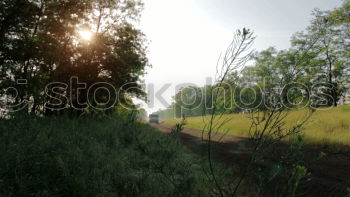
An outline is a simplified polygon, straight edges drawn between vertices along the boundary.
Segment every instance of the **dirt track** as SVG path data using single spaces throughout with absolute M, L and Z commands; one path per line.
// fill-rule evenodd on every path
M 227 164 L 233 163 L 237 156 L 241 156 L 247 154 L 249 150 L 248 145 L 248 138 L 230 136 L 228 135 L 217 134 L 212 136 L 212 140 L 214 156 L 214 159 L 220 162 Z M 205 139 L 208 137 L 200 131 L 192 129 L 185 128 L 181 133 L 180 138 L 182 143 L 188 148 L 194 152 L 203 156 L 205 156 L 207 153 L 205 149 L 202 148 L 205 143 Z M 152 124 L 153 127 L 164 133 L 170 134 L 172 127 L 167 125 L 159 124 Z
M 311 174 L 310 178 L 304 182 L 300 188 L 300 196 L 311 197 L 345 197 L 344 191 L 350 186 L 350 153 L 336 153 L 327 151 L 327 147 L 321 148 L 308 147 L 303 151 L 306 158 L 313 157 L 321 152 L 325 152 L 326 156 L 321 159 L 314 162 L 310 162 L 306 164 Z M 237 137 L 225 135 L 225 136 L 219 134 L 213 136 L 212 139 L 214 146 L 213 151 L 214 159 L 219 162 L 229 165 L 240 163 L 245 161 L 249 152 L 249 141 L 247 138 Z M 201 140 L 206 136 L 202 136 L 202 132 L 194 129 L 184 129 L 180 136 L 181 142 L 192 151 L 203 156 L 207 155 L 204 147 L 205 141 Z M 166 125 L 158 124 L 152 124 L 153 127 L 164 133 L 171 133 L 171 127 Z

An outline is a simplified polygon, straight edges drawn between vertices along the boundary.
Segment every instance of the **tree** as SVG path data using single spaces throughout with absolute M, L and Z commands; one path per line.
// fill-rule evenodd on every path
M 121 89 L 120 96 L 128 94 L 140 97 L 146 97 L 140 86 L 140 78 L 144 73 L 145 68 L 149 65 L 146 55 L 145 38 L 141 31 L 134 28 L 133 23 L 139 19 L 142 3 L 137 0 L 105 0 L 101 1 L 91 0 L 58 1 L 50 0 L 17 0 L 15 1 L 5 1 L 1 2 L 0 23 L 0 61 L 1 65 L 0 76 L 0 88 L 3 96 L 12 97 L 12 102 L 17 104 L 27 100 L 31 103 L 25 110 L 34 113 L 51 114 L 64 110 L 82 112 L 88 105 L 97 108 L 101 103 L 105 103 L 108 99 L 106 92 L 100 91 L 94 84 L 104 82 L 115 88 L 110 88 L 111 92 Z M 68 87 L 64 85 L 57 87 L 47 87 L 48 83 L 70 84 Z M 8 87 L 15 87 L 18 92 L 18 96 L 13 92 L 4 91 Z M 91 38 L 87 39 L 82 38 L 81 31 L 91 34 Z M 15 83 L 19 79 L 27 80 L 27 85 Z M 72 86 L 72 77 L 76 77 L 78 83 Z M 86 83 L 86 88 L 79 87 L 81 83 Z M 112 96 L 116 96 L 116 91 Z
M 309 58 L 308 64 L 304 65 L 304 69 L 309 76 L 308 77 L 312 82 L 314 84 L 322 84 L 319 89 L 320 93 L 330 96 L 326 104 L 336 106 L 340 98 L 344 91 L 342 82 L 343 82 L 347 62 L 347 58 L 344 53 L 349 43 L 349 41 L 339 25 L 338 25 L 337 21 L 332 18 L 332 12 L 327 11 L 323 12 L 319 10 L 315 10 L 313 19 L 310 26 L 307 28 L 307 32 L 302 32 L 295 35 L 292 40 L 293 47 L 301 50 L 304 48 L 308 48 L 307 55 L 305 55 Z

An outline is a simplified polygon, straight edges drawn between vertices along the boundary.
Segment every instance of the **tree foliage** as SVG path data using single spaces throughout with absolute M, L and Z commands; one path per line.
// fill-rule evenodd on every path
M 236 70 L 226 77 L 225 82 L 225 93 L 219 100 L 220 104 L 217 108 L 218 113 L 224 112 L 228 113 L 247 112 L 253 110 L 258 110 L 263 111 L 268 109 L 269 97 L 273 94 L 279 94 L 280 103 L 287 109 L 292 109 L 309 106 L 316 107 L 336 106 L 343 101 L 349 88 L 350 60 L 350 38 L 349 34 L 350 30 L 350 1 L 345 1 L 343 5 L 335 10 L 327 11 L 314 10 L 313 14 L 313 18 L 305 31 L 296 33 L 291 39 L 291 48 L 280 51 L 272 47 L 254 54 L 252 58 L 252 64 L 239 72 Z M 212 96 L 210 89 L 215 89 L 217 84 L 205 87 L 188 87 L 181 90 L 174 98 L 174 102 L 168 109 L 158 112 L 162 118 L 169 118 L 185 116 L 201 116 L 210 113 Z M 196 91 L 198 96 L 195 99 L 194 94 Z M 187 102 L 192 99 L 193 102 Z
M 121 95 L 130 94 L 143 98 L 145 94 L 140 87 L 140 78 L 144 73 L 145 68 L 149 65 L 146 55 L 145 38 L 141 31 L 135 28 L 133 24 L 138 20 L 143 4 L 137 0 L 105 0 L 101 1 L 91 0 L 58 1 L 52 0 L 16 0 L 14 1 L 1 1 L 0 17 L 0 63 L 1 67 L 0 74 L 1 78 L 0 82 L 1 94 L 11 98 L 11 102 L 15 105 L 27 101 L 31 103 L 26 108 L 27 112 L 50 114 L 58 111 L 49 109 L 56 108 L 80 112 L 87 107 L 87 102 L 91 100 L 90 105 L 97 106 L 106 100 L 106 92 L 101 91 L 91 94 L 98 89 L 94 84 L 103 82 L 111 85 L 116 89 L 122 89 Z M 84 40 L 78 31 L 86 31 L 91 33 L 91 40 Z M 5 91 L 9 87 L 14 87 L 18 92 Z M 17 80 L 27 80 L 26 85 L 19 84 Z M 72 76 L 77 79 L 72 86 Z M 47 84 L 55 84 L 56 90 Z M 82 83 L 86 84 L 84 90 L 80 87 Z M 91 90 L 87 91 L 90 86 Z

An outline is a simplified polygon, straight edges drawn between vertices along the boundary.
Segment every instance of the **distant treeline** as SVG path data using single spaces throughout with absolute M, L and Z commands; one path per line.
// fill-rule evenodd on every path
M 282 107 L 290 109 L 305 107 L 314 107 L 335 106 L 346 103 L 347 92 L 349 88 L 350 65 L 350 1 L 345 1 L 341 7 L 330 11 L 325 11 L 315 10 L 313 13 L 313 18 L 305 31 L 299 32 L 293 35 L 291 39 L 291 47 L 286 50 L 278 50 L 272 47 L 260 52 L 256 52 L 253 56 L 248 66 L 239 71 L 232 72 L 225 80 L 224 86 L 210 85 L 203 87 L 187 87 L 180 90 L 173 98 L 173 103 L 167 109 L 158 111 L 161 119 L 179 118 L 183 116 L 200 116 L 208 114 L 215 107 L 217 113 L 238 113 L 247 112 L 253 110 L 263 110 L 268 109 L 271 96 L 278 94 L 282 102 Z M 215 95 L 216 91 L 212 91 L 220 87 L 220 95 Z M 212 103 L 215 96 L 219 97 L 218 102 Z

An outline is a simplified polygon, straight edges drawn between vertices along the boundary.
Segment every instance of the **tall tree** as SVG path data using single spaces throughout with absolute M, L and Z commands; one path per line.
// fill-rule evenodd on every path
M 339 100 L 344 91 L 343 82 L 348 58 L 344 54 L 346 47 L 349 43 L 349 41 L 345 36 L 343 29 L 338 24 L 331 16 L 333 12 L 327 11 L 314 10 L 314 18 L 311 23 L 306 32 L 302 32 L 295 35 L 292 41 L 294 47 L 299 48 L 308 48 L 307 55 L 309 59 L 304 67 L 308 74 L 311 75 L 310 80 L 315 84 L 321 84 L 320 93 L 330 95 L 330 96 L 326 104 L 336 106 Z
M 141 31 L 135 28 L 133 24 L 138 21 L 143 5 L 139 0 L 79 0 L 65 1 L 45 0 L 17 0 L 15 1 L 2 1 L 0 15 L 0 61 L 1 65 L 0 76 L 0 87 L 2 95 L 16 97 L 14 103 L 20 103 L 26 100 L 32 103 L 25 109 L 34 113 L 56 113 L 58 109 L 67 109 L 81 112 L 89 105 L 95 107 L 109 99 L 105 92 L 99 91 L 99 87 L 93 85 L 99 82 L 108 83 L 117 90 L 121 89 L 121 95 L 131 94 L 140 97 L 146 96 L 140 85 L 140 78 L 144 73 L 145 68 L 149 65 L 146 55 L 145 38 Z M 15 87 L 19 93 L 6 91 L 6 87 Z M 19 78 L 27 81 L 26 85 L 16 83 Z M 45 86 L 55 82 L 55 89 Z M 69 88 L 64 85 L 57 87 L 58 83 L 69 84 Z M 76 77 L 77 81 L 72 86 L 72 77 Z M 79 85 L 83 83 L 87 85 L 83 90 Z M 113 92 L 114 88 L 109 89 Z

